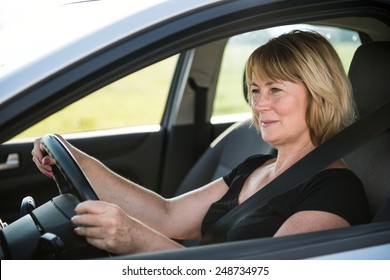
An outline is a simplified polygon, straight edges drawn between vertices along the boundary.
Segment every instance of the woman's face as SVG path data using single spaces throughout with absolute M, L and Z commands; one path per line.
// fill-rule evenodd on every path
M 286 81 L 282 81 L 262 80 L 253 75 L 250 87 L 252 95 L 252 109 L 253 113 L 256 117 L 263 139 L 278 149 L 284 145 L 295 145 L 301 143 L 306 143 L 311 140 L 308 126 L 306 122 L 306 112 L 308 104 L 308 95 L 305 86 L 301 83 L 297 83 Z

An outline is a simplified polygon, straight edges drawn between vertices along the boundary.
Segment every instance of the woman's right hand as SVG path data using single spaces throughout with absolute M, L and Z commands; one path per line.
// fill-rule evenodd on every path
M 44 152 L 41 145 L 41 138 L 38 138 L 34 140 L 34 146 L 32 152 L 32 159 L 33 161 L 41 172 L 47 176 L 51 178 L 53 177 L 52 165 L 55 164 L 55 160 Z

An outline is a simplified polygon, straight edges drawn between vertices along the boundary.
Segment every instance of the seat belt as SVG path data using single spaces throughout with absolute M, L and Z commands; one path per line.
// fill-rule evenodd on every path
M 298 186 L 308 178 L 313 176 L 337 160 L 342 158 L 379 135 L 390 127 L 390 101 L 389 101 L 372 112 L 367 114 L 312 151 L 279 176 L 238 206 L 229 212 L 210 227 L 201 240 L 199 244 L 202 245 L 222 242 L 230 229 L 248 216 L 255 210 L 267 204 L 271 199 L 284 193 Z

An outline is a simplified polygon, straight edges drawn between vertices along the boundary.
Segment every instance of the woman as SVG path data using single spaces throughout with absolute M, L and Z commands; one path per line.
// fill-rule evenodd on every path
M 278 156 L 258 155 L 250 157 L 225 176 L 201 188 L 178 197 L 166 199 L 112 172 L 95 159 L 63 140 L 84 171 L 101 201 L 86 201 L 79 204 L 72 219 L 77 234 L 84 236 L 90 244 L 115 254 L 123 254 L 182 248 L 174 239 L 199 239 L 213 223 L 254 194 L 311 151 L 354 121 L 355 113 L 350 85 L 337 54 L 325 38 L 314 32 L 295 31 L 274 39 L 254 51 L 247 63 L 246 74 L 253 115 L 253 123 L 260 130 L 262 138 L 278 150 Z M 226 237 L 227 241 L 269 236 L 279 236 L 344 227 L 367 222 L 369 218 L 368 204 L 362 183 L 343 161 L 338 160 L 293 190 L 271 200 L 267 206 L 255 210 L 253 214 L 230 230 Z M 34 161 L 40 170 L 48 176 L 52 176 L 51 167 L 53 159 L 43 154 L 40 148 L 40 139 L 36 139 L 32 153 Z

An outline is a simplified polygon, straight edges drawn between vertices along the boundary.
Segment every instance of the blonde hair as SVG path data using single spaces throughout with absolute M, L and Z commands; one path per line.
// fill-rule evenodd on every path
M 316 32 L 295 30 L 271 40 L 254 51 L 249 58 L 246 65 L 246 81 L 248 88 L 252 81 L 252 75 L 262 79 L 280 80 L 294 82 L 300 82 L 305 85 L 308 95 L 308 105 L 306 113 L 306 121 L 310 131 L 311 142 L 317 146 L 323 143 L 338 132 L 352 123 L 356 118 L 356 107 L 353 99 L 351 85 L 338 55 L 330 43 L 322 36 Z M 248 95 L 248 100 L 252 100 L 250 89 Z M 258 124 L 255 120 L 254 125 L 258 128 Z

